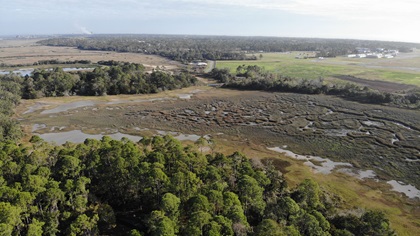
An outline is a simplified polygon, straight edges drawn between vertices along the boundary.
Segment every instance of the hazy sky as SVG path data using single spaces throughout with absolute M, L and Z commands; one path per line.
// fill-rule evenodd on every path
M 415 0 L 0 0 L 0 35 L 30 34 L 105 33 L 183 34 L 220 35 L 269 36 L 341 38 L 372 39 L 420 42 L 420 0 Z

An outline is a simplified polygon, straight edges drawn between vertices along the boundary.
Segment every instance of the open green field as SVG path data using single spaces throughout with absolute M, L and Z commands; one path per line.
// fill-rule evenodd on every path
M 420 51 L 417 50 L 412 53 L 400 54 L 395 58 L 389 59 L 384 59 L 352 58 L 342 57 L 319 59 L 318 58 L 298 59 L 294 58 L 302 52 L 276 53 L 262 53 L 263 57 L 256 61 L 217 61 L 216 68 L 228 68 L 231 72 L 235 72 L 237 67 L 241 65 L 257 65 L 263 67 L 269 71 L 287 76 L 312 79 L 321 77 L 328 80 L 335 79 L 335 76 L 344 75 L 349 75 L 365 79 L 386 81 L 420 86 Z

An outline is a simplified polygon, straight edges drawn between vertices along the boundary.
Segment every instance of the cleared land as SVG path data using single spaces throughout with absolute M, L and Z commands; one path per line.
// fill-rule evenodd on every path
M 281 74 L 285 76 L 313 79 L 321 77 L 330 80 L 337 80 L 337 76 L 348 75 L 364 79 L 373 80 L 380 82 L 380 80 L 385 81 L 420 86 L 420 50 L 417 50 L 412 53 L 400 53 L 397 57 L 390 59 L 384 59 L 352 58 L 342 57 L 319 59 L 315 58 L 303 59 L 295 59 L 299 52 L 279 53 L 263 53 L 262 59 L 255 61 L 216 61 L 216 68 L 228 68 L 231 72 L 235 72 L 237 67 L 241 65 L 257 65 L 263 67 L 269 71 Z

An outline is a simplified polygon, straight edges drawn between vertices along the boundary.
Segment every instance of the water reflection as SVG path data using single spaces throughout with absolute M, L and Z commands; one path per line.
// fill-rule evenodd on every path
M 92 106 L 96 105 L 94 101 L 90 101 L 86 100 L 88 101 L 80 101 L 63 104 L 58 106 L 58 107 L 51 109 L 42 111 L 41 114 L 52 114 L 67 111 L 71 109 L 74 109 L 82 107 Z
M 300 155 L 293 152 L 292 151 L 283 149 L 279 147 L 275 147 L 271 148 L 267 148 L 270 150 L 285 154 L 286 156 L 299 160 L 305 160 L 304 164 L 311 167 L 316 173 L 330 174 L 335 168 L 339 166 L 344 167 L 353 167 L 352 164 L 343 162 L 335 162 L 329 159 L 320 157 L 318 156 Z
M 412 198 L 420 198 L 420 190 L 419 190 L 412 185 L 406 185 L 403 183 L 399 181 L 393 180 L 386 182 L 392 186 L 392 190 L 397 192 L 404 193 L 407 197 Z
M 378 181 L 376 173 L 372 170 L 360 170 L 353 168 L 353 165 L 349 163 L 331 161 L 330 159 L 318 157 L 319 156 L 310 156 L 300 155 L 288 150 L 283 149 L 279 147 L 266 148 L 267 149 L 284 154 L 286 156 L 294 159 L 301 160 L 305 161 L 304 164 L 310 167 L 317 173 L 329 174 L 338 167 L 346 167 L 344 168 L 340 168 L 336 171 L 350 175 L 359 179 L 373 179 Z M 420 198 L 420 191 L 415 186 L 411 185 L 407 185 L 399 181 L 393 180 L 386 182 L 392 186 L 392 191 L 399 192 L 404 194 L 410 198 Z
M 52 142 L 58 145 L 61 145 L 67 142 L 78 143 L 83 143 L 87 138 L 94 139 L 100 139 L 104 136 L 108 136 L 114 139 L 119 140 L 124 137 L 134 142 L 139 142 L 142 138 L 141 136 L 137 136 L 125 134 L 118 132 L 110 134 L 88 134 L 84 133 L 80 130 L 72 130 L 74 131 L 61 132 L 57 133 L 53 133 L 37 134 L 39 137 L 48 142 Z

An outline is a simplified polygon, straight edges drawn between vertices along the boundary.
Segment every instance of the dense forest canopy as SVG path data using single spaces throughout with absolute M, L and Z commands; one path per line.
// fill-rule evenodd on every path
M 134 94 L 143 94 L 156 93 L 160 91 L 177 89 L 187 87 L 193 85 L 197 82 L 196 78 L 188 73 L 182 72 L 171 73 L 158 69 L 153 70 L 151 73 L 146 72 L 144 66 L 140 64 L 130 63 L 124 63 L 112 61 L 101 61 L 99 64 L 108 66 L 97 67 L 92 71 L 64 72 L 61 68 L 56 68 L 52 70 L 45 70 L 39 69 L 34 71 L 31 76 L 25 76 L 22 82 L 22 98 L 29 99 L 44 97 L 66 96 L 73 95 L 98 96 L 103 95 Z
M 369 48 L 374 49 L 378 48 L 397 49 L 402 52 L 410 51 L 413 48 L 420 48 L 420 44 L 410 43 L 377 41 L 361 40 L 337 39 L 299 38 L 259 37 L 208 36 L 157 35 L 95 35 L 91 36 L 58 38 L 52 38 L 38 42 L 43 45 L 54 46 L 68 46 L 75 47 L 86 50 L 100 50 L 124 52 L 135 52 L 158 55 L 174 60 L 185 62 L 190 62 L 196 60 L 256 60 L 257 56 L 247 56 L 246 54 L 265 52 L 308 51 L 318 51 L 323 56 L 336 56 L 354 52 L 358 48 Z
M 268 161 L 252 160 L 237 152 L 228 156 L 218 153 L 204 155 L 198 151 L 198 146 L 183 146 L 171 136 L 144 138 L 137 144 L 124 138 L 118 141 L 105 137 L 100 140 L 87 139 L 83 144 L 66 143 L 62 146 L 53 146 L 33 135 L 30 145 L 17 145 L 12 142 L 0 142 L 0 230 L 3 235 L 137 235 L 340 235 L 394 235 L 383 213 L 369 210 L 360 215 L 354 215 L 340 208 L 340 198 L 323 191 L 313 180 L 305 180 L 295 188 L 289 189 L 281 173 Z

